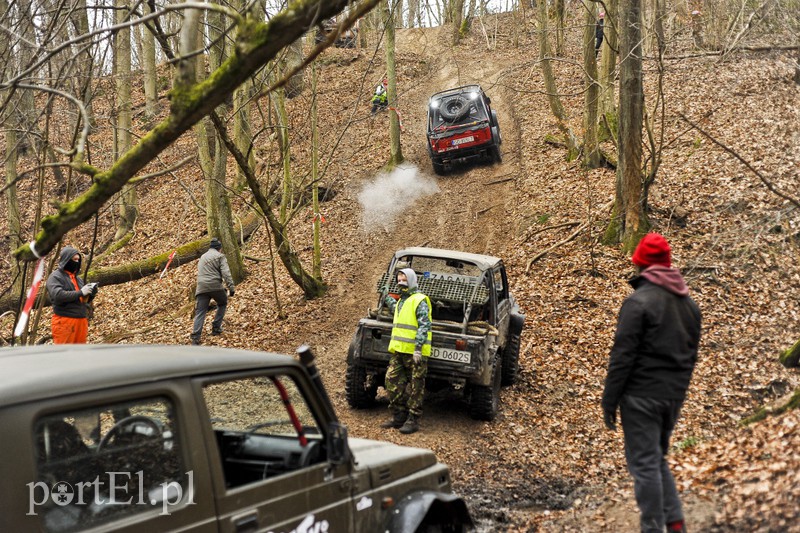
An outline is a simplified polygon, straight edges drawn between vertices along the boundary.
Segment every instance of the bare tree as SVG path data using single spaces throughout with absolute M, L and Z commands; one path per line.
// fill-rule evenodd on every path
M 257 21 L 248 13 L 240 13 L 227 7 L 211 4 L 203 4 L 201 9 L 224 13 L 227 22 L 222 28 L 228 36 L 233 29 L 237 31 L 235 51 L 207 76 L 199 80 L 194 74 L 194 60 L 204 49 L 203 42 L 184 48 L 184 52 L 175 60 L 176 72 L 170 97 L 170 111 L 167 117 L 105 169 L 89 164 L 87 151 L 91 146 L 91 132 L 88 126 L 83 127 L 57 164 L 68 165 L 74 170 L 91 178 L 91 186 L 76 199 L 58 206 L 57 212 L 43 219 L 41 229 L 32 243 L 19 247 L 14 253 L 19 259 L 30 260 L 49 252 L 67 232 L 89 219 L 94 214 L 146 166 L 178 138 L 227 99 L 237 87 L 248 79 L 286 46 L 293 42 L 321 19 L 335 16 L 351 3 L 347 0 L 306 1 L 294 0 L 266 22 Z M 106 28 L 99 28 L 72 40 L 70 47 L 78 42 L 89 42 L 111 31 L 158 19 L 167 12 L 183 11 L 184 38 L 189 28 L 196 27 L 196 5 L 169 4 L 160 11 Z M 32 57 L 18 75 L 4 79 L 0 88 L 31 91 L 33 74 L 65 49 L 61 47 Z M 79 98 L 64 90 L 62 85 L 37 87 L 70 103 L 81 115 L 83 123 L 87 123 L 86 107 Z M 377 4 L 378 0 L 365 0 L 352 6 L 345 23 L 347 28 Z M 158 39 L 163 49 L 168 49 L 169 39 Z M 318 54 L 323 48 L 317 48 L 312 55 Z
M 388 82 L 387 95 L 390 108 L 389 110 L 390 156 L 388 166 L 391 167 L 398 165 L 404 161 L 400 140 L 400 130 L 399 119 L 395 107 L 397 103 L 396 75 L 395 60 L 395 30 L 394 26 L 395 12 L 394 0 L 385 0 L 384 9 L 385 43 Z
M 602 158 L 599 150 L 598 139 L 598 111 L 600 90 L 595 49 L 595 26 L 596 16 L 595 5 L 592 1 L 584 3 L 585 21 L 583 40 L 583 57 L 585 90 L 584 99 L 584 118 L 583 165 L 588 168 L 598 168 L 602 163 Z
M 131 34 L 130 29 L 126 24 L 130 19 L 130 13 L 126 0 L 115 0 L 115 23 L 122 26 L 115 36 L 114 45 L 114 77 L 116 88 L 116 121 L 114 154 L 118 155 L 126 152 L 131 148 L 132 142 L 131 63 Z M 127 237 L 129 239 L 138 215 L 138 197 L 134 185 L 126 184 L 119 196 L 119 221 L 114 240 L 119 241 Z
M 641 0 L 623 0 L 620 5 L 621 22 L 620 45 L 620 86 L 619 109 L 619 160 L 617 169 L 615 201 L 610 222 L 604 240 L 608 243 L 622 242 L 624 250 L 632 250 L 641 237 L 649 228 L 649 222 L 646 215 L 646 201 L 643 194 L 642 155 L 642 128 L 644 108 L 641 32 Z

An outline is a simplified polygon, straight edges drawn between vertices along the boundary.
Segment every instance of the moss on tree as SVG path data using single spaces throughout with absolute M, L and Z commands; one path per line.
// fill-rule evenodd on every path
M 788 368 L 791 368 L 800 366 L 800 341 L 798 341 L 790 348 L 785 351 L 780 355 L 779 359 L 782 365 Z
M 740 423 L 741 426 L 745 426 L 765 419 L 769 416 L 775 416 L 800 407 L 800 389 L 795 391 L 787 402 L 776 406 L 775 405 L 762 407 L 752 415 L 744 419 Z

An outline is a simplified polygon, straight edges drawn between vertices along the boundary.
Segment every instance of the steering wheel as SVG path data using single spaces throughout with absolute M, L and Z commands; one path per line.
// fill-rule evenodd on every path
M 142 434 L 148 437 L 159 436 L 163 433 L 160 424 L 151 418 L 143 415 L 134 415 L 122 419 L 114 424 L 98 443 L 97 448 L 98 452 L 108 445 L 112 439 L 116 437 L 126 429 L 128 432 L 137 433 L 132 429 L 139 425 L 146 425 L 154 431 Z

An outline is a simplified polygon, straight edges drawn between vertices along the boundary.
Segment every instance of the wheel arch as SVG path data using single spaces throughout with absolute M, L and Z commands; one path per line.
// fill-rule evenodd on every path
M 464 500 L 454 494 L 431 491 L 418 491 L 403 497 L 395 506 L 385 530 L 389 533 L 415 533 L 422 523 L 447 525 L 451 527 L 450 531 L 461 531 L 474 525 L 468 509 Z

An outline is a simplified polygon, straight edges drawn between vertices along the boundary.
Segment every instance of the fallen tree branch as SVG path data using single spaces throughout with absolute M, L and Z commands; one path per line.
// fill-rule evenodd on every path
M 769 180 L 756 169 L 747 161 L 736 152 L 722 143 L 705 131 L 698 125 L 693 122 L 681 112 L 678 112 L 678 115 L 695 129 L 712 142 L 733 156 L 743 164 L 760 179 L 769 190 L 778 196 L 790 202 L 800 209 L 800 199 L 795 198 L 781 191 Z
M 492 209 L 501 205 L 503 204 L 499 203 L 498 203 L 478 211 L 475 214 L 475 218 L 476 218 L 480 215 Z
M 588 226 L 588 222 L 584 222 L 568 237 L 532 257 L 527 263 L 525 272 L 527 273 L 533 263 L 541 258 L 551 251 L 571 241 L 576 238 L 578 234 L 582 231 Z
M 539 229 L 531 233 L 524 238 L 522 242 L 526 242 L 533 236 L 547 231 L 564 227 L 569 227 L 581 224 L 581 221 L 571 221 L 567 222 L 554 225 Z
M 664 56 L 664 60 L 679 60 L 722 55 L 726 53 L 730 53 L 734 51 L 764 52 L 781 51 L 789 51 L 800 50 L 800 45 L 795 45 L 791 46 L 774 46 L 752 47 L 737 47 L 727 50 L 714 50 L 682 55 L 668 56 Z M 655 59 L 655 57 L 646 57 L 646 59 Z

